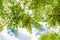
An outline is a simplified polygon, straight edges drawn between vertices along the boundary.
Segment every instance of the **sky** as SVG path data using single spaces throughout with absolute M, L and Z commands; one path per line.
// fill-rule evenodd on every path
M 23 28 L 19 28 L 18 31 L 18 35 L 16 36 L 12 33 L 9 34 L 7 28 L 3 28 L 5 29 L 1 32 L 0 33 L 0 40 L 38 40 L 38 37 L 35 35 L 31 34 L 28 32 L 27 31 L 27 30 Z M 36 29 L 35 33 L 37 31 Z
M 7 29 L 7 27 L 5 27 L 1 33 L 0 31 L 0 40 L 39 40 L 40 35 L 47 32 L 46 27 L 41 30 L 42 31 L 35 29 L 33 26 L 32 30 L 32 34 L 31 34 L 28 32 L 27 31 L 25 28 L 18 28 L 18 32 L 17 30 L 18 35 L 17 36 L 13 35 L 15 34 L 11 32 L 13 31 Z M 45 26 L 44 23 L 41 23 L 41 24 Z

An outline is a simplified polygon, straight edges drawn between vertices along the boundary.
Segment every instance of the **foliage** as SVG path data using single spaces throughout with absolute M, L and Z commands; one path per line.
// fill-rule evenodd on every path
M 60 40 L 60 34 L 56 33 L 52 32 L 54 33 L 49 33 L 41 35 L 40 40 Z
M 0 29 L 3 29 L 2 26 L 4 27 L 4 26 L 7 26 L 8 27 L 8 29 L 11 29 L 13 25 L 15 29 L 15 30 L 18 29 L 19 26 L 20 28 L 22 27 L 22 28 L 26 28 L 29 32 L 32 32 L 32 27 L 35 27 L 36 29 L 38 29 L 38 30 L 42 29 L 43 26 L 37 22 L 47 22 L 48 23 L 49 27 L 54 27 L 60 25 L 60 4 L 59 3 L 60 3 L 60 1 L 59 0 L 19 0 L 19 1 L 16 1 L 16 0 L 2 0 L 0 1 L 0 17 L 2 19 L 2 23 L 0 23 L 1 28 Z M 33 12 L 30 14 L 29 12 L 26 12 L 26 10 L 31 10 Z M 31 16 L 32 13 L 33 17 Z M 22 7 L 23 6 L 23 8 Z M 3 25 L 1 26 L 1 25 Z M 22 4 L 23 3 L 23 4 Z M 27 8 L 27 9 L 26 9 Z

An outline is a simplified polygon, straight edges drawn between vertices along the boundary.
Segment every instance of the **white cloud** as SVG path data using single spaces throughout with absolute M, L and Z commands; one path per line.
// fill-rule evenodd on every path
M 5 27 L 3 31 L 1 32 L 0 33 L 1 37 L 0 35 L 0 40 L 38 40 L 38 37 L 36 35 L 30 34 L 29 31 L 28 33 L 26 29 L 22 28 L 18 29 L 18 36 L 16 37 L 13 35 L 12 37 L 9 33 L 8 35 L 8 31 L 6 27 Z M 36 32 L 35 29 L 34 31 Z

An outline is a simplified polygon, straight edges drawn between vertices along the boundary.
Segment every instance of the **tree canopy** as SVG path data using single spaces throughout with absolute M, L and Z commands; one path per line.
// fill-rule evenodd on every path
M 60 40 L 60 34 L 56 33 L 52 32 L 54 33 L 49 33 L 41 35 L 40 40 Z
M 55 27 L 60 26 L 60 0 L 0 0 L 0 21 L 1 19 L 0 24 L 0 30 L 1 32 L 6 25 L 8 29 L 11 29 L 13 27 L 16 29 L 18 29 L 18 27 L 22 28 L 26 28 L 29 32 L 32 32 L 32 27 L 34 27 L 39 30 L 41 30 L 43 26 L 44 25 L 42 25 L 38 22 L 48 22 L 46 23 L 50 26 L 48 27 Z

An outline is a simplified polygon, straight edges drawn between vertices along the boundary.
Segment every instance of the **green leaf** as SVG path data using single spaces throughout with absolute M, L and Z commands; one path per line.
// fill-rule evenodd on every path
M 27 26 L 27 31 L 31 33 L 32 33 L 32 26 Z
M 4 27 L 2 26 L 4 25 L 0 25 L 0 31 L 2 31 Z
M 59 40 L 60 34 L 52 32 L 53 33 L 49 33 L 41 35 L 40 40 Z
M 41 30 L 42 30 L 42 27 L 44 27 L 40 24 L 36 22 L 35 21 L 33 25 L 36 29 Z

